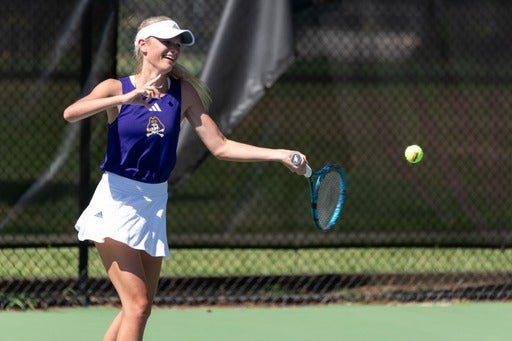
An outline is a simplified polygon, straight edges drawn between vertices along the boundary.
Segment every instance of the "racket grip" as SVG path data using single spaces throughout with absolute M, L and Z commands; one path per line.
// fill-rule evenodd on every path
M 298 154 L 294 154 L 291 160 L 293 164 L 297 166 L 300 165 L 300 164 L 302 160 L 301 156 Z M 312 173 L 312 171 L 311 167 L 307 164 L 306 165 L 306 173 L 303 175 L 307 178 L 311 177 Z
M 307 164 L 306 165 L 306 173 L 303 175 L 307 178 L 311 177 L 312 173 L 312 171 L 311 167 Z

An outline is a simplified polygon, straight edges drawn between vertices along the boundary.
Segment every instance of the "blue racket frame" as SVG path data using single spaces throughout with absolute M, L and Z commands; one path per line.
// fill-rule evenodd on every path
M 310 186 L 311 202 L 311 214 L 316 227 L 324 231 L 332 229 L 338 220 L 343 210 L 346 192 L 346 177 L 342 168 L 335 164 L 331 164 L 325 166 L 321 169 L 312 173 L 311 177 L 308 178 Z M 320 187 L 327 173 L 334 169 L 338 173 L 341 179 L 340 184 L 340 192 L 335 209 L 331 217 L 327 226 L 322 226 L 319 220 L 317 207 L 318 193 Z

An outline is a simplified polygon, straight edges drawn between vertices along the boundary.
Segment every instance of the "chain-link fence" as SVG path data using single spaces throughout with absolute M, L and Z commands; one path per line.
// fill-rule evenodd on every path
M 512 30 L 512 4 L 507 1 L 376 1 L 294 0 L 289 2 L 293 25 L 294 61 L 241 122 L 228 133 L 232 139 L 269 147 L 303 150 L 314 169 L 333 161 L 343 166 L 348 176 L 347 200 L 343 214 L 335 229 L 326 233 L 315 229 L 309 215 L 307 182 L 276 164 L 226 163 L 207 157 L 181 185 L 171 188 L 168 212 L 168 232 L 172 258 L 164 262 L 157 303 L 180 304 L 251 302 L 287 303 L 372 300 L 509 299 L 512 293 L 511 206 L 512 96 L 512 49 L 507 41 Z M 67 124 L 61 117 L 64 108 L 103 79 L 133 73 L 132 40 L 140 20 L 153 15 L 169 15 L 194 32 L 198 43 L 183 50 L 181 60 L 192 72 L 200 74 L 228 1 L 210 0 L 139 1 L 48 1 L 1 2 L 0 106 L 0 307 L 14 307 L 117 302 L 94 248 L 77 242 L 73 225 L 99 179 L 106 141 L 106 119 L 102 114 L 79 124 Z M 420 144 L 426 153 L 421 164 L 409 165 L 402 154 L 409 144 Z M 227 57 L 242 47 L 235 41 L 225 52 Z

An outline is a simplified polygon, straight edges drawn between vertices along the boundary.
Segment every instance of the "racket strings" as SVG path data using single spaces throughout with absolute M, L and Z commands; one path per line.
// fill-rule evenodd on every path
M 332 218 L 336 215 L 340 208 L 339 201 L 342 189 L 342 180 L 340 175 L 336 170 L 331 170 L 325 175 L 318 188 L 317 208 L 318 222 L 322 228 L 328 228 L 332 223 Z

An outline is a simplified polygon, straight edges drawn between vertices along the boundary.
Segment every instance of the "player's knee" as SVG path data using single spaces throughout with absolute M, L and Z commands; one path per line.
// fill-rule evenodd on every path
M 140 321 L 146 321 L 149 317 L 151 313 L 151 304 L 146 298 L 142 298 L 136 300 L 132 302 L 131 303 L 127 308 L 125 313 L 129 315 L 133 318 Z
M 151 305 L 148 300 L 144 300 L 144 301 L 139 303 L 138 306 L 137 310 L 139 315 L 141 319 L 146 320 L 148 319 L 151 313 Z

